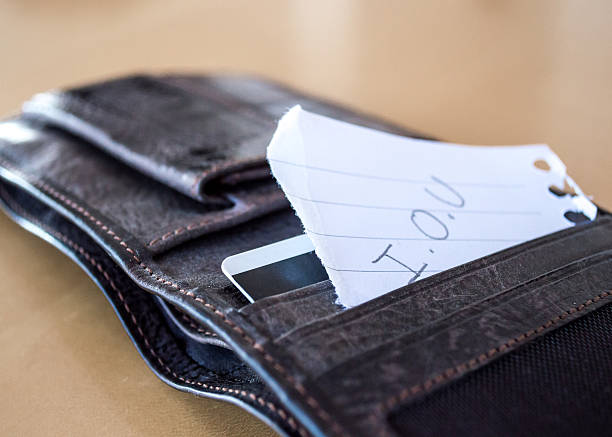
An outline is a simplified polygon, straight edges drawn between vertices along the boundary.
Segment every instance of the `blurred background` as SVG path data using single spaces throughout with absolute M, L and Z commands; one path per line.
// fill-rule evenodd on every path
M 449 141 L 472 144 L 548 143 L 568 166 L 570 176 L 602 206 L 612 208 L 612 25 L 612 2 L 603 0 L 577 1 L 384 1 L 335 0 L 307 1 L 117 0 L 72 2 L 68 0 L 0 0 L 0 56 L 3 60 L 0 76 L 0 113 L 6 116 L 19 110 L 20 103 L 38 91 L 77 84 L 135 72 L 240 72 L 264 76 Z M 0 430 L 2 434 L 192 435 L 274 435 L 264 424 L 233 406 L 177 392 L 157 380 L 142 362 L 101 294 L 83 273 L 55 250 L 0 217 L 0 239 L 7 250 L 0 254 L 0 272 L 8 278 L 1 287 L 20 291 L 0 296 L 0 390 Z

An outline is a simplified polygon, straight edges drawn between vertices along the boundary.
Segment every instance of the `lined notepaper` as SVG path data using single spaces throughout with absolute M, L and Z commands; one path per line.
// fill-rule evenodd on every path
M 565 217 L 568 211 L 579 212 L 592 221 L 597 209 L 566 174 L 566 168 L 559 158 L 545 145 L 480 147 L 452 144 L 401 137 L 335 120 L 307 112 L 296 106 L 282 118 L 268 149 L 268 158 L 274 175 L 299 217 L 335 287 L 341 304 L 353 306 L 420 279 L 531 239 L 575 225 Z M 568 183 L 578 195 L 557 196 L 549 190 L 550 186 L 562 187 Z M 544 164 L 538 168 L 533 164 L 537 161 Z

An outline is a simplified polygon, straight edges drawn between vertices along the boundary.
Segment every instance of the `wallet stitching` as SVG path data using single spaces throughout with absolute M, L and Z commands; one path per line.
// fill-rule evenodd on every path
M 206 330 L 200 326 L 196 325 L 196 323 L 190 318 L 185 314 L 181 314 L 181 316 L 182 320 L 189 324 L 190 327 L 195 330 L 199 333 L 214 337 L 217 337 L 217 334 L 213 332 Z
M 156 238 L 147 243 L 147 246 L 151 247 L 157 244 L 180 235 L 186 231 L 192 231 L 212 224 L 217 223 L 248 214 L 258 207 L 253 202 L 249 202 L 242 205 L 234 205 L 229 211 L 221 212 L 211 218 L 205 218 L 191 223 L 187 225 L 183 225 Z M 278 196 L 273 194 L 270 198 L 278 197 L 278 200 L 284 199 L 284 195 Z M 238 213 L 234 212 L 232 215 L 232 211 L 237 211 Z M 243 206 L 242 210 L 239 206 Z
M 123 295 L 110 278 L 107 272 L 83 249 L 75 243 L 66 238 L 65 242 L 81 253 L 88 261 L 102 273 L 116 293 L 130 317 L 131 320 L 137 329 L 149 351 L 166 373 L 187 384 L 201 387 L 205 389 L 237 395 L 251 400 L 258 403 L 261 407 L 266 407 L 285 421 L 290 427 L 304 437 L 309 435 L 305 429 L 297 424 L 294 418 L 290 416 L 281 408 L 259 396 L 256 395 L 252 392 L 230 388 L 224 386 L 212 385 L 190 379 L 179 375 L 169 367 L 155 351 L 152 347 L 148 339 L 139 325 L 136 318 L 125 301 Z
M 194 381 L 179 375 L 169 367 L 155 351 L 152 346 L 126 301 L 122 293 L 111 278 L 109 274 L 95 258 L 82 247 L 60 232 L 50 229 L 32 216 L 17 204 L 11 200 L 11 196 L 0 186 L 0 192 L 13 209 L 17 211 L 23 216 L 27 218 L 78 252 L 94 267 L 100 272 L 114 291 L 116 292 L 119 299 L 144 342 L 148 350 L 166 373 L 187 384 L 199 386 L 206 389 L 238 395 L 256 402 L 261 406 L 266 407 L 283 419 L 293 430 L 298 432 L 301 436 L 305 437 L 309 435 L 307 431 L 296 423 L 295 419 L 273 403 L 251 392 L 226 387 L 207 384 L 199 381 Z
M 612 289 L 601 293 L 586 301 L 581 304 L 567 310 L 534 329 L 531 329 L 508 341 L 454 367 L 449 368 L 434 377 L 405 389 L 381 402 L 378 406 L 378 413 L 383 414 L 389 411 L 402 402 L 421 393 L 428 393 L 433 388 L 456 376 L 478 367 L 490 361 L 497 356 L 511 348 L 515 348 L 525 342 L 532 337 L 539 334 L 557 324 L 571 315 L 583 311 L 589 306 L 601 300 L 612 296 Z M 377 415 L 374 413 L 368 418 L 372 421 L 376 421 Z
M 198 302 L 211 311 L 235 331 L 275 369 L 279 374 L 285 378 L 305 400 L 308 405 L 316 412 L 317 416 L 330 425 L 337 435 L 346 435 L 337 421 L 324 411 L 316 399 L 309 394 L 303 384 L 290 375 L 284 367 L 278 363 L 274 357 L 265 351 L 264 347 L 248 335 L 243 329 L 227 318 L 225 314 L 193 292 L 185 290 L 173 282 L 156 275 L 153 270 L 140 260 L 135 251 L 128 246 L 126 242 L 106 225 L 74 201 L 69 199 L 46 183 L 39 180 L 32 180 L 31 183 L 80 213 L 109 235 L 123 247 L 137 263 L 139 267 L 146 271 L 155 281 L 163 285 L 171 287 L 175 291 Z M 24 175 L 21 171 L 5 159 L 1 159 L 0 162 L 19 174 Z

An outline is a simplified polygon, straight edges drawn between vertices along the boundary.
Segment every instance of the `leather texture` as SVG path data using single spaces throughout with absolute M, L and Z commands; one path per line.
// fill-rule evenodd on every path
M 176 76 L 135 76 L 68 90 L 40 94 L 24 105 L 24 114 L 0 124 L 0 194 L 6 210 L 20 223 L 53 243 L 76 260 L 105 292 L 146 361 L 163 380 L 180 389 L 223 398 L 243 405 L 287 435 L 398 435 L 389 418 L 395 413 L 530 341 L 612 301 L 612 218 L 601 210 L 596 221 L 540 238 L 411 284 L 349 310 L 337 305 L 333 288 L 328 281 L 249 304 L 220 271 L 221 261 L 227 256 L 299 234 L 303 230 L 265 166 L 264 151 L 279 116 L 293 104 L 334 117 L 404 135 L 418 135 L 269 82 L 253 78 Z

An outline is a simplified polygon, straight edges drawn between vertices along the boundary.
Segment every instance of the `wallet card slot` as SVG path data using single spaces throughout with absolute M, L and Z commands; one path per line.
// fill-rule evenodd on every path
M 559 272 L 515 290 L 514 296 L 496 305 L 475 305 L 456 315 L 456 319 L 447 321 L 446 326 L 429 326 L 420 333 L 390 342 L 321 373 L 316 379 L 316 384 L 326 388 L 336 406 L 352 416 L 358 411 L 369 411 L 365 422 L 375 427 L 385 422 L 388 411 L 400 404 L 404 405 L 458 378 L 468 372 L 479 368 L 537 337 L 594 310 L 611 301 L 612 291 L 612 258 L 609 251 L 568 267 L 565 272 Z M 342 381 L 339 385 L 333 381 Z
M 583 288 L 582 293 L 602 292 L 612 288 L 612 277 L 599 277 L 600 273 L 612 267 L 612 248 L 579 260 L 526 282 L 466 305 L 454 311 L 449 309 L 444 316 L 428 321 L 405 326 L 402 334 L 386 335 L 374 343 L 368 343 L 369 348 L 349 357 L 338 358 L 325 364 L 325 369 L 312 370 L 314 374 L 322 371 L 326 378 L 345 371 L 347 366 L 354 366 L 353 361 L 364 362 L 370 358 L 383 356 L 383 352 L 394 353 L 399 350 L 399 344 L 412 345 L 429 341 L 433 338 L 446 336 L 450 342 L 444 345 L 444 351 L 449 352 L 456 348 L 465 347 L 462 343 L 470 343 L 471 338 L 506 338 L 506 331 L 514 331 L 516 325 L 524 324 L 529 325 L 529 319 L 520 317 L 535 312 L 554 311 L 574 306 L 576 301 L 572 291 L 584 281 L 589 281 L 587 287 Z M 489 319 L 504 319 L 508 325 L 500 325 L 489 323 Z M 305 344 L 293 337 L 297 349 Z M 477 329 L 472 331 L 462 328 L 465 324 Z M 542 291 L 546 289 L 550 290 L 546 297 Z M 532 308 L 527 308 L 525 302 L 529 302 Z M 566 289 L 560 292 L 554 290 Z
M 423 293 L 416 293 L 418 282 L 408 287 L 412 294 L 401 288 L 383 297 L 384 303 L 374 301 L 351 309 L 331 314 L 312 323 L 291 329 L 271 342 L 269 349 L 285 355 L 285 362 L 299 363 L 295 368 L 295 376 L 309 381 L 309 386 L 322 390 L 327 401 L 362 429 L 365 436 L 374 431 L 384 433 L 388 410 L 411 401 L 488 363 L 536 337 L 552 330 L 611 301 L 612 293 L 612 218 L 603 214 L 596 222 L 561 231 L 456 268 L 443 274 L 420 281 Z M 248 315 L 250 321 L 271 322 L 257 312 Z M 260 310 L 272 315 L 274 306 L 260 305 Z M 282 320 L 282 326 L 292 326 L 289 320 Z
M 327 280 L 322 282 L 259 300 L 240 309 L 241 314 L 248 318 L 251 323 L 256 326 L 261 333 L 269 338 L 277 338 L 296 328 L 310 323 L 314 320 L 318 320 L 343 310 L 343 306 L 337 303 L 337 296 L 331 281 Z
M 381 312 L 404 314 L 399 325 L 371 326 L 363 328 L 364 338 L 359 340 L 363 347 L 380 340 L 368 333 L 380 332 L 382 336 L 388 338 L 406 329 L 406 325 L 413 325 L 440 317 L 513 286 L 517 286 L 601 250 L 612 247 L 612 217 L 602 214 L 594 223 L 574 227 L 527 242 L 422 280 L 396 290 L 364 304 L 348 310 L 335 303 L 335 295 L 332 283 L 326 282 L 258 301 L 239 310 L 262 332 L 270 334 L 271 339 L 290 342 L 295 337 L 305 338 L 311 335 L 334 335 L 334 330 L 358 324 L 369 315 Z M 315 311 L 303 307 L 307 300 L 303 297 L 296 299 L 294 293 L 304 296 L 321 294 L 323 288 L 331 298 L 319 299 L 315 304 L 319 306 Z
M 170 276 L 192 284 L 200 284 L 201 292 L 218 294 L 231 308 L 241 308 L 248 304 L 248 301 L 223 273 L 220 266 L 224 259 L 232 255 L 259 247 L 294 236 L 301 231 L 301 225 L 298 219 L 292 211 L 286 210 L 270 214 L 226 229 L 222 232 L 216 232 L 198 237 L 154 256 L 154 261 L 159 268 Z
M 388 428 L 387 415 L 389 411 L 482 366 L 521 345 L 605 304 L 612 297 L 612 218 L 603 212 L 596 221 L 557 232 L 472 262 L 397 290 L 370 302 L 347 310 L 339 310 L 324 303 L 316 312 L 301 305 L 316 302 L 330 284 L 325 282 L 258 301 L 234 313 L 233 321 L 251 324 L 249 331 L 255 334 L 266 351 L 276 357 L 285 370 L 334 410 L 342 411 L 342 421 L 351 429 L 360 429 L 360 435 L 393 435 Z
M 189 315 L 181 311 L 180 309 L 159 297 L 156 298 L 157 303 L 168 322 L 174 329 L 182 335 L 197 343 L 204 344 L 210 344 L 221 347 L 229 348 L 226 343 L 219 339 L 218 335 L 208 327 L 199 323 Z

